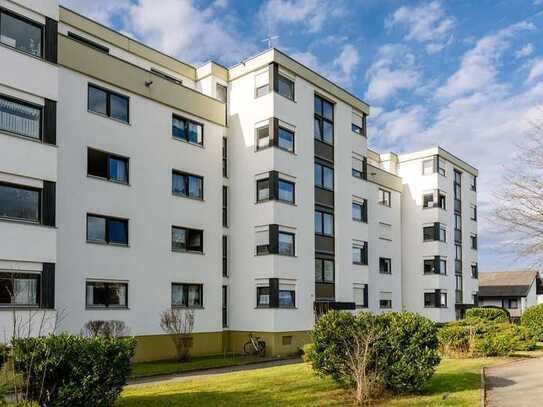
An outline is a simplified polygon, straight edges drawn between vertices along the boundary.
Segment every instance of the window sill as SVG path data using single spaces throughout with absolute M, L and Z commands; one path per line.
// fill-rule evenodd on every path
M 327 238 L 334 238 L 335 236 L 333 235 L 329 235 L 321 233 L 315 233 L 315 236 Z
M 381 272 L 380 270 L 379 274 L 381 275 L 385 275 L 390 276 L 393 274 L 390 272 Z
M 447 275 L 448 274 L 436 273 L 423 273 L 424 276 L 441 276 L 446 277 Z
M 440 209 L 446 212 L 447 211 L 446 208 L 444 208 L 437 206 L 427 207 L 423 206 L 422 208 L 423 210 Z
M 280 306 L 276 307 L 264 306 L 257 306 L 253 309 L 261 309 L 280 310 L 296 310 L 299 308 L 295 306 L 290 307 Z
M 85 310 L 89 311 L 100 310 L 129 310 L 131 309 L 127 306 L 85 306 Z
M 203 149 L 205 149 L 205 148 L 204 144 L 202 144 L 191 142 L 187 140 L 182 139 L 172 136 L 171 135 L 172 140 L 187 144 L 189 145 Z
M 390 208 L 391 208 L 391 205 L 388 205 L 382 202 L 378 202 L 379 205 L 383 207 Z
M 257 201 L 256 200 L 255 205 L 260 204 L 262 204 L 270 202 L 274 202 L 283 204 L 296 207 L 298 206 L 295 202 L 291 202 L 283 200 L 277 199 L 265 199 L 263 200 Z
M 181 309 L 194 310 L 205 309 L 204 306 L 191 306 L 175 305 L 171 305 L 171 308 L 174 309 Z
M 266 253 L 264 254 L 255 254 L 254 257 L 259 257 L 275 255 L 276 256 L 287 257 L 292 258 L 296 258 L 299 256 L 295 255 L 291 255 L 276 253 Z
M 87 178 L 97 180 L 106 182 L 119 185 L 130 187 L 131 186 L 129 182 L 124 182 L 113 180 L 112 180 L 98 176 L 87 174 Z
M 368 224 L 368 222 L 363 220 L 355 219 L 353 218 L 352 220 L 355 222 L 364 224 Z
M 11 223 L 28 225 L 50 229 L 56 229 L 56 227 L 55 226 L 51 226 L 43 225 L 43 224 L 39 222 L 21 219 L 9 218 L 4 217 L 0 217 L 0 222 L 4 222 Z
M 172 196 L 179 198 L 189 199 L 190 200 L 202 202 L 205 202 L 204 198 L 194 197 L 184 195 L 180 194 L 179 194 L 172 192 Z
M 285 152 L 291 155 L 295 156 L 299 155 L 294 151 L 291 151 L 287 149 L 283 148 L 279 146 L 273 145 L 267 145 L 269 146 L 257 147 L 255 149 L 255 153 L 256 153 L 270 149 L 274 148 L 281 151 Z
M 352 264 L 356 266 L 368 266 L 368 264 L 366 263 L 357 263 L 353 262 Z
M 86 243 L 91 244 L 93 244 L 101 246 L 107 246 L 116 247 L 129 248 L 130 246 L 129 244 L 111 243 L 104 242 L 98 241 L 86 240 Z
M 171 252 L 173 253 L 184 254 L 188 254 L 199 255 L 203 256 L 206 254 L 202 251 L 190 250 L 176 250 L 172 249 Z
M 390 238 L 379 237 L 379 240 L 387 241 L 392 242 L 392 239 Z
M 87 109 L 87 112 L 94 115 L 111 120 L 114 122 L 124 125 L 128 126 L 132 126 L 131 125 L 130 121 L 126 122 L 119 119 L 114 118 L 107 115 Z

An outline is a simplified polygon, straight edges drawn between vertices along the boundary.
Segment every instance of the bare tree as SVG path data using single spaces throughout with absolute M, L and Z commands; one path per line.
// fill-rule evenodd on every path
M 123 321 L 113 320 L 89 320 L 84 326 L 82 334 L 88 336 L 92 337 L 97 336 L 108 338 L 115 338 L 127 336 L 129 331 L 126 325 Z
M 162 312 L 160 316 L 160 325 L 163 330 L 170 335 L 175 347 L 177 355 L 177 360 L 181 362 L 189 360 L 190 356 L 190 350 L 193 341 L 192 334 L 195 319 L 194 314 L 194 310 L 189 308 L 172 308 Z
M 519 257 L 528 257 L 532 259 L 539 265 L 543 264 L 543 119 L 538 123 L 532 123 L 532 130 L 527 136 L 525 141 L 518 146 L 519 150 L 513 160 L 514 167 L 506 171 L 503 180 L 503 187 L 495 193 L 497 203 L 493 220 L 502 233 L 507 233 L 511 238 L 512 247 Z
M 350 339 L 345 339 L 345 348 L 346 352 L 342 375 L 346 377 L 352 378 L 355 390 L 354 391 L 356 400 L 358 404 L 368 403 L 381 394 L 384 388 L 383 383 L 376 370 L 376 350 L 375 343 L 380 337 L 380 331 L 376 325 L 375 321 L 368 323 L 364 330 L 358 329 L 353 329 L 351 335 L 345 335 Z

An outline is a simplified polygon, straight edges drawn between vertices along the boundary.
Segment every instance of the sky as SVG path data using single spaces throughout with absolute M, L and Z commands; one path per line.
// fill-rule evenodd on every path
M 211 59 L 228 67 L 267 48 L 266 38 L 278 36 L 272 44 L 347 89 L 371 105 L 368 134 L 370 146 L 380 152 L 407 152 L 439 145 L 479 169 L 478 192 L 479 230 L 479 270 L 484 271 L 512 270 L 531 265 L 530 259 L 518 259 L 509 249 L 508 234 L 497 232 L 490 219 L 496 199 L 493 194 L 501 186 L 503 173 L 510 170 L 518 145 L 533 130 L 533 124 L 543 122 L 543 0 L 440 0 L 430 1 L 374 0 L 79 0 L 60 0 L 61 4 L 195 66 Z

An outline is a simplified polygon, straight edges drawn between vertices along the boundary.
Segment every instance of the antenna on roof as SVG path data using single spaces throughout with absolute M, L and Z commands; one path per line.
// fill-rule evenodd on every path
M 269 36 L 265 39 L 261 40 L 261 42 L 267 42 L 268 44 L 268 48 L 272 48 L 273 46 L 273 41 L 279 38 L 279 36 Z

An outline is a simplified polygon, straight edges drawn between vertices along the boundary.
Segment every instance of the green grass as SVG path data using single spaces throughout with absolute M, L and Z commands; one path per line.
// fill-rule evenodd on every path
M 119 407 L 176 406 L 240 406 L 247 405 L 272 406 L 283 404 L 302 406 L 335 406 L 352 405 L 351 395 L 329 379 L 323 379 L 314 375 L 309 364 L 297 364 L 231 373 L 216 376 L 200 377 L 182 382 L 125 389 L 118 404 Z M 479 359 L 444 359 L 421 395 L 387 399 L 380 405 L 393 406 L 478 406 L 480 394 L 480 367 L 507 361 L 503 358 L 481 358 Z
M 136 363 L 132 365 L 132 372 L 131 377 L 135 378 L 140 377 L 181 373 L 189 371 L 231 366 L 235 366 L 270 360 L 270 358 L 263 358 L 259 356 L 235 355 L 228 356 L 218 355 L 220 356 L 200 357 L 196 357 L 189 361 L 181 363 L 175 361 Z

